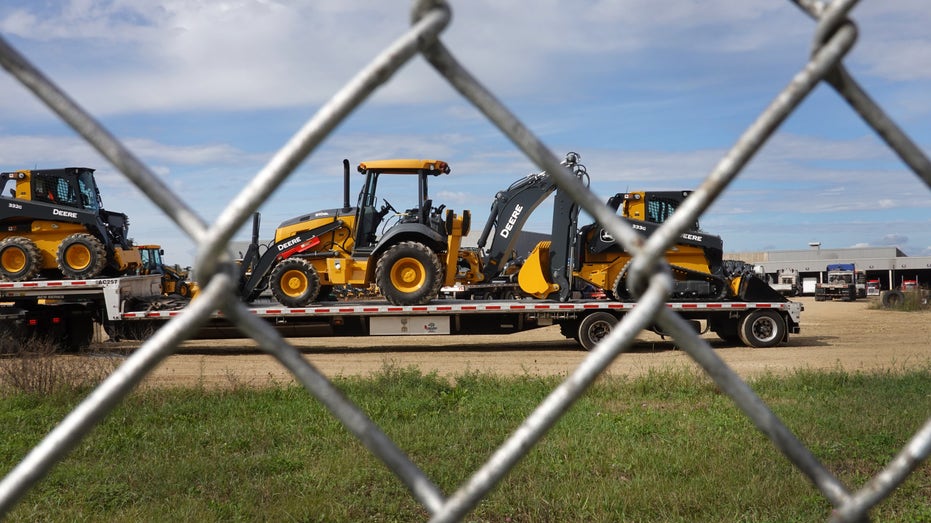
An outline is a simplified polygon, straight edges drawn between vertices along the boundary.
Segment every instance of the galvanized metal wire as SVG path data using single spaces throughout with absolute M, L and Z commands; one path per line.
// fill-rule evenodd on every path
M 784 121 L 817 85 L 826 81 L 872 127 L 913 172 L 931 188 L 931 161 L 857 83 L 841 62 L 856 42 L 857 30 L 848 15 L 859 0 L 790 0 L 816 21 L 811 56 L 672 217 L 646 241 L 620 222 L 615 213 L 560 163 L 560 159 L 456 60 L 439 38 L 451 19 L 451 8 L 442 0 L 415 0 L 411 28 L 377 56 L 319 110 L 230 203 L 214 223 L 208 224 L 98 122 L 0 36 L 0 64 L 112 163 L 200 246 L 197 271 L 204 288 L 202 296 L 162 328 L 82 402 L 0 482 L 0 517 L 9 512 L 21 498 L 138 384 L 216 311 L 220 311 L 293 374 L 297 381 L 397 476 L 436 521 L 460 521 L 494 488 L 615 359 L 621 356 L 643 329 L 656 322 L 688 353 L 759 429 L 812 483 L 833 506 L 830 521 L 857 521 L 868 519 L 871 508 L 887 496 L 931 453 L 931 418 L 880 473 L 856 490 L 842 483 L 805 446 L 733 370 L 729 368 L 680 316 L 663 306 L 674 284 L 662 254 L 723 192 Z M 634 289 L 643 289 L 637 305 L 585 359 L 456 491 L 446 495 L 384 432 L 268 324 L 250 313 L 235 292 L 234 266 L 227 251 L 231 238 L 250 216 L 339 123 L 411 59 L 421 54 L 449 84 L 476 108 L 593 217 L 634 256 L 630 271 Z

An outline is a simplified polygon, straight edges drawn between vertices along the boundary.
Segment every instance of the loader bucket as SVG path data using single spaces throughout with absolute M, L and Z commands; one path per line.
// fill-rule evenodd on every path
M 550 273 L 550 241 L 544 241 L 537 244 L 522 266 L 518 275 L 518 282 L 522 291 L 535 297 L 542 299 L 559 290 L 559 286 L 551 282 Z
M 738 297 L 741 301 L 752 302 L 784 302 L 788 301 L 787 297 L 776 291 L 760 278 L 753 276 L 746 275 L 739 277 L 738 293 Z

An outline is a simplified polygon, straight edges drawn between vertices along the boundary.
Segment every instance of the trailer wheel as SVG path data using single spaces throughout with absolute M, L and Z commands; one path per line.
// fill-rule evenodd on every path
M 590 351 L 603 339 L 609 334 L 618 321 L 617 317 L 610 313 L 602 311 L 598 311 L 585 316 L 579 323 L 577 340 L 586 351 Z
M 379 259 L 376 268 L 376 284 L 386 299 L 391 303 L 397 305 L 418 305 L 425 304 L 437 297 L 442 283 L 442 266 L 436 254 L 426 246 L 417 242 L 401 242 L 388 249 Z
M 41 255 L 38 248 L 34 242 L 28 238 L 15 236 L 4 239 L 0 244 L 0 279 L 11 281 L 23 281 L 31 279 L 37 275 L 40 269 Z
M 776 311 L 764 309 L 759 309 L 751 312 L 741 319 L 739 333 L 740 338 L 746 346 L 758 348 L 763 348 L 775 346 L 785 338 L 787 328 L 784 318 Z
M 57 252 L 57 260 L 59 268 L 66 279 L 90 279 L 99 276 L 106 264 L 106 253 L 103 243 L 93 235 L 85 233 L 77 233 L 69 236 L 62 241 Z
M 290 258 L 279 263 L 273 270 L 270 276 L 272 294 L 278 302 L 287 307 L 303 307 L 317 298 L 320 288 L 319 277 L 314 267 L 309 261 L 299 258 Z

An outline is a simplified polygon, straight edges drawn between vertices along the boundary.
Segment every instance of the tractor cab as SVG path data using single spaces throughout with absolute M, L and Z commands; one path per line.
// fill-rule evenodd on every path
M 359 197 L 356 218 L 357 226 L 355 240 L 356 249 L 371 250 L 379 240 L 378 229 L 383 223 L 387 226 L 385 219 L 389 213 L 395 213 L 398 218 L 398 225 L 409 224 L 418 224 L 428 226 L 440 232 L 444 231 L 441 215 L 444 205 L 434 210 L 428 191 L 428 178 L 450 173 L 450 168 L 446 162 L 436 160 L 414 159 L 394 159 L 365 162 L 360 163 L 357 170 L 366 176 Z M 377 208 L 377 195 L 378 183 L 381 175 L 409 175 L 417 177 L 417 206 L 400 212 L 383 195 L 381 208 Z
M 164 274 L 165 272 L 162 256 L 164 255 L 164 249 L 159 245 L 140 245 L 136 247 L 140 254 L 142 262 L 138 272 L 143 275 L 153 274 Z
M 2 190 L 3 194 L 9 193 L 14 199 L 29 200 L 48 203 L 61 207 L 67 207 L 96 212 L 101 209 L 100 194 L 94 179 L 94 170 L 87 168 L 65 168 L 63 169 L 37 170 L 30 171 L 26 170 L 3 173 L 2 177 L 4 182 Z M 13 185 L 8 190 L 7 185 Z
M 608 205 L 616 210 L 621 207 L 621 216 L 637 221 L 643 221 L 660 224 L 670 218 L 692 191 L 685 190 L 681 191 L 646 191 L 623 193 L 619 193 L 608 200 Z M 701 230 L 697 220 L 689 228 L 693 231 Z

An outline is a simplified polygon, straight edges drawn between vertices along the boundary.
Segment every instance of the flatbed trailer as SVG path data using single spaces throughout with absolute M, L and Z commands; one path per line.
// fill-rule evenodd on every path
M 577 340 L 586 351 L 592 349 L 625 314 L 636 307 L 637 303 L 600 300 L 573 300 L 566 302 L 530 299 L 488 300 L 437 299 L 426 305 L 397 306 L 381 301 L 324 302 L 299 308 L 288 308 L 271 301 L 248 304 L 252 313 L 273 325 L 285 336 L 445 335 L 496 334 L 514 333 L 559 324 L 562 335 Z M 68 280 L 21 282 L 0 282 L 0 322 L 8 330 L 20 335 L 47 334 L 61 338 L 69 349 L 85 346 L 91 342 L 96 323 L 100 324 L 111 338 L 142 339 L 181 312 L 181 308 L 167 309 L 160 297 L 160 276 L 154 275 L 91 280 Z M 694 324 L 696 330 L 716 332 L 721 339 L 754 347 L 771 347 L 787 341 L 790 334 L 798 334 L 802 304 L 794 302 L 721 302 L 668 302 L 667 306 Z M 218 312 L 198 334 L 200 338 L 242 337 L 231 323 Z M 158 310 L 152 310 L 152 303 L 160 304 Z
M 161 294 L 161 275 L 151 275 L 83 280 L 41 280 L 18 282 L 0 282 L 0 332 L 27 339 L 34 336 L 42 336 L 59 342 L 63 348 L 73 350 L 86 346 L 93 340 L 96 324 L 107 326 L 120 321 L 123 312 L 142 300 L 158 298 Z

